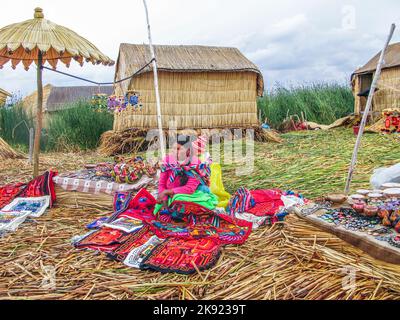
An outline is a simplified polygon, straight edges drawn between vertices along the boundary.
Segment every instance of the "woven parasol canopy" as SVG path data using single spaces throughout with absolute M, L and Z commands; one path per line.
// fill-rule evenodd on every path
M 42 74 L 42 66 L 47 62 L 55 69 L 59 60 L 68 67 L 73 59 L 82 66 L 85 61 L 94 64 L 102 64 L 106 66 L 113 66 L 115 62 L 98 50 L 99 49 L 90 42 L 71 30 L 45 19 L 42 8 L 35 8 L 34 19 L 10 25 L 0 29 L 0 69 L 10 61 L 13 69 L 21 62 L 27 71 L 34 61 L 37 68 L 38 99 L 37 106 L 36 128 L 34 148 L 34 176 L 38 176 L 39 166 L 40 138 L 42 127 L 42 113 L 43 97 Z

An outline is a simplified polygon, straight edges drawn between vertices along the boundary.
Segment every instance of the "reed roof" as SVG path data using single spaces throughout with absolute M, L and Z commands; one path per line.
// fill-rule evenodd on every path
M 0 95 L 7 96 L 11 97 L 12 95 L 12 94 L 3 89 L 0 88 Z
M 258 67 L 241 53 L 237 48 L 227 47 L 220 47 L 193 45 L 155 45 L 155 50 L 157 61 L 157 66 L 160 71 L 175 72 L 251 72 L 257 73 L 257 94 L 262 97 L 264 90 L 264 83 L 262 74 Z M 120 46 L 119 55 L 116 68 L 116 77 L 121 78 L 132 74 L 144 66 L 151 60 L 150 51 L 148 45 L 143 45 L 123 43 Z M 150 66 L 141 72 L 144 73 L 149 72 L 153 69 Z
M 400 43 L 396 43 L 389 46 L 388 47 L 385 54 L 383 69 L 387 69 L 396 67 L 400 66 Z M 354 75 L 373 72 L 376 70 L 378 62 L 380 57 L 381 51 L 375 55 L 370 61 L 362 67 L 358 69 L 354 72 Z
M 21 62 L 27 70 L 33 62 L 37 63 L 39 50 L 43 53 L 43 63 L 47 62 L 54 68 L 56 68 L 58 60 L 69 66 L 72 59 L 78 61 L 81 65 L 86 61 L 94 64 L 113 65 L 115 62 L 105 55 L 93 44 L 73 31 L 65 27 L 56 24 L 44 18 L 43 10 L 36 7 L 33 19 L 9 25 L 0 29 L 0 70 L 10 59 L 13 69 Z
M 112 95 L 114 90 L 112 86 L 81 86 L 59 87 L 54 86 L 50 85 L 46 85 L 44 92 L 44 103 L 43 110 L 47 112 L 52 112 L 61 110 L 69 107 L 75 102 L 86 100 L 90 100 L 94 94 L 98 94 L 99 93 L 103 94 Z M 37 91 L 25 99 L 24 105 L 27 105 L 27 107 L 32 107 L 28 104 L 36 103 L 37 93 Z

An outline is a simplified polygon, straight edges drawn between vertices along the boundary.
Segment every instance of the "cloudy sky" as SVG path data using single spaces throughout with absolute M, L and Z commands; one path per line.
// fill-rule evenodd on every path
M 153 39 L 155 44 L 194 44 L 238 47 L 246 56 L 260 67 L 264 75 L 267 87 L 271 87 L 278 82 L 285 84 L 297 84 L 315 81 L 347 81 L 353 70 L 367 62 L 369 58 L 380 50 L 384 42 L 392 22 L 399 23 L 399 29 L 395 34 L 393 42 L 400 41 L 400 2 L 396 0 L 382 0 L 378 2 L 370 0 L 284 0 L 277 1 L 263 0 L 148 0 Z M 94 1 L 74 0 L 63 1 L 55 0 L 14 0 L 7 2 L 7 10 L 0 10 L 0 27 L 31 18 L 35 7 L 42 6 L 46 18 L 54 22 L 68 27 L 90 40 L 101 50 L 112 58 L 117 59 L 119 43 L 147 43 L 147 32 L 142 0 L 98 0 Z M 17 94 L 24 95 L 35 89 L 35 73 L 34 68 L 27 72 L 20 65 L 15 71 L 7 64 L 0 72 L 0 87 Z M 98 81 L 112 81 L 115 68 L 86 65 L 82 68 L 75 64 L 70 67 L 69 72 Z M 44 82 L 56 85 L 86 85 L 84 83 L 49 72 L 44 73 Z

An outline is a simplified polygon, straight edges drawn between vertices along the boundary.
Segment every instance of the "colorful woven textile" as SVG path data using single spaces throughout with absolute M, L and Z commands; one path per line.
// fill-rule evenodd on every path
M 42 197 L 38 197 L 22 198 L 18 197 L 14 199 L 11 203 L 7 205 L 0 210 L 0 213 L 4 213 L 11 212 L 22 214 L 29 213 L 29 217 L 34 218 L 38 218 L 42 216 L 50 205 L 50 196 L 44 196 Z
M 169 207 L 155 215 L 153 213 L 156 202 L 155 198 L 146 190 L 142 189 L 134 197 L 130 195 L 116 196 L 119 201 L 117 206 L 120 210 L 115 212 L 99 230 L 80 239 L 74 244 L 78 248 L 95 250 L 108 253 L 109 258 L 124 262 L 127 266 L 138 268 L 157 270 L 163 272 L 176 272 L 186 274 L 195 273 L 197 268 L 202 270 L 211 266 L 218 260 L 221 246 L 228 244 L 241 244 L 245 242 L 251 232 L 251 224 L 210 210 L 218 203 L 218 199 L 207 194 L 198 194 L 191 197 L 187 195 L 176 196 L 171 201 Z M 114 222 L 122 218 L 130 218 L 142 220 L 143 227 L 130 233 L 110 228 Z M 172 217 L 172 212 L 179 212 L 181 220 L 177 224 Z M 188 201 L 198 199 L 199 203 Z M 198 203 L 210 206 L 208 208 Z
M 250 191 L 251 196 L 255 204 L 245 212 L 251 213 L 257 216 L 271 216 L 279 212 L 284 205 L 283 201 L 281 200 L 283 193 L 281 190 L 271 189 L 273 190 L 254 190 Z
M 152 236 L 155 234 L 151 232 L 149 226 L 144 226 L 137 230 L 129 236 L 129 238 L 121 245 L 117 249 L 107 255 L 110 258 L 122 262 L 126 259 L 129 253 L 136 248 L 140 247 L 149 241 Z
M 120 184 L 115 182 L 111 182 L 104 180 L 95 181 L 90 179 L 71 178 L 67 176 L 61 175 L 63 176 L 58 176 L 53 179 L 54 183 L 58 186 L 67 191 L 74 191 L 86 193 L 100 194 L 98 193 L 112 194 L 116 192 L 128 192 L 140 190 L 140 189 L 149 185 L 154 181 L 154 177 L 149 177 L 145 175 L 141 177 L 139 181 L 134 184 Z
M 161 167 L 161 171 L 164 172 L 170 171 L 173 173 L 169 176 L 170 182 L 174 182 L 177 177 L 183 174 L 196 178 L 202 185 L 208 186 L 211 173 L 210 167 L 208 163 L 199 163 L 184 165 L 177 163 L 168 163 L 164 162 Z
M 161 239 L 156 236 L 152 236 L 143 244 L 135 248 L 131 251 L 129 253 L 124 261 L 124 264 L 130 267 L 135 268 L 142 268 L 142 264 L 146 257 L 150 255 L 150 254 L 154 249 L 165 241 L 164 239 Z
M 240 188 L 232 197 L 227 208 L 227 213 L 232 217 L 253 223 L 253 228 L 257 228 L 264 225 L 271 225 L 275 223 L 283 221 L 288 214 L 287 209 L 292 206 L 298 204 L 303 204 L 304 200 L 302 196 L 289 191 L 284 192 L 278 189 L 264 190 L 254 190 L 250 191 L 244 188 Z
M 234 216 L 236 212 L 237 213 L 242 213 L 253 207 L 255 204 L 255 202 L 251 195 L 250 191 L 245 188 L 241 187 L 237 191 L 231 198 L 229 202 L 226 210 L 229 215 Z

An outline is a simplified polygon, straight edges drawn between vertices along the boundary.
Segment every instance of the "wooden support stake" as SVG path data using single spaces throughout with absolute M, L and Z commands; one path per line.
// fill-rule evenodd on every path
M 143 0 L 146 16 L 148 32 L 149 45 L 151 56 L 153 60 L 152 64 L 154 77 L 154 83 L 156 100 L 157 110 L 157 119 L 159 134 L 159 139 L 162 159 L 164 159 L 166 150 L 165 149 L 165 142 L 162 125 L 162 120 L 161 107 L 159 89 L 158 80 L 158 76 L 157 63 L 153 46 L 151 32 L 147 5 L 146 0 Z
M 381 53 L 372 84 L 371 85 L 366 107 L 360 124 L 359 131 L 356 141 L 350 166 L 346 183 L 345 190 L 345 195 L 349 195 L 351 183 L 354 171 L 357 161 L 358 152 L 361 142 L 364 131 L 373 100 L 373 98 L 377 85 L 378 81 L 380 77 L 385 55 L 388 46 L 391 40 L 396 27 L 396 25 L 392 24 L 388 38 L 385 44 Z
M 42 119 L 43 115 L 42 111 L 43 101 L 43 96 L 42 73 L 42 69 L 43 61 L 42 52 L 39 50 L 38 56 L 37 69 L 37 84 L 38 94 L 37 98 L 36 129 L 35 137 L 34 141 L 33 164 L 33 177 L 37 177 L 39 174 L 39 161 L 40 145 L 42 126 Z
M 29 164 L 32 164 L 33 162 L 33 156 L 34 140 L 34 130 L 35 129 L 31 128 L 29 130 Z

